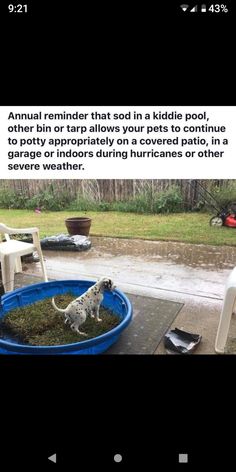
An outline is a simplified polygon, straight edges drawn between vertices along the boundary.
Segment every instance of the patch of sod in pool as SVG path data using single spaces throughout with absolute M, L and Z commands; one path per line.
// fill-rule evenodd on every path
M 79 334 L 72 330 L 69 325 L 64 323 L 64 315 L 53 308 L 50 297 L 41 301 L 9 311 L 0 322 L 0 336 L 4 339 L 11 339 L 21 344 L 38 345 L 61 345 L 74 343 L 87 340 L 103 334 L 111 330 L 120 323 L 120 318 L 112 311 L 101 306 L 99 315 L 103 322 L 98 322 L 89 316 L 81 327 L 80 330 L 86 333 L 86 337 Z M 55 297 L 55 302 L 59 308 L 65 308 L 76 296 L 69 294 L 65 294 Z

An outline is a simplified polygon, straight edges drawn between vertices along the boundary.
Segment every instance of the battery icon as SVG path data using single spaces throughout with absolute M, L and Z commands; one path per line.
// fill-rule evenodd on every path
M 207 11 L 206 6 L 204 3 L 202 6 L 201 4 L 201 12 L 206 12 Z

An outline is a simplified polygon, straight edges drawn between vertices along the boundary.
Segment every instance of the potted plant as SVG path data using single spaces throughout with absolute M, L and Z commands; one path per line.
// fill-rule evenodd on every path
M 81 235 L 88 236 L 90 230 L 92 219 L 88 217 L 70 217 L 65 220 L 65 224 L 69 235 Z

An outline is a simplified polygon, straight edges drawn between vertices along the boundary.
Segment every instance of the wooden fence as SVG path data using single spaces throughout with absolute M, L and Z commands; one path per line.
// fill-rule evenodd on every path
M 143 192 L 148 191 L 154 193 L 167 189 L 171 186 L 175 185 L 179 187 L 184 199 L 185 206 L 190 208 L 196 204 L 200 197 L 200 191 L 199 186 L 195 185 L 194 181 L 186 180 L 127 180 L 102 179 L 96 180 L 62 180 L 29 180 L 24 179 L 20 180 L 0 180 L 0 188 L 8 188 L 18 193 L 23 193 L 31 197 L 43 190 L 51 188 L 58 191 L 65 191 L 71 195 L 71 199 L 75 199 L 76 195 L 81 194 L 85 197 L 88 197 L 96 201 L 106 201 L 108 202 L 129 200 Z M 198 181 L 203 184 L 206 188 L 210 189 L 213 184 L 221 187 L 226 186 L 232 181 L 224 180 L 217 181 L 207 180 Z

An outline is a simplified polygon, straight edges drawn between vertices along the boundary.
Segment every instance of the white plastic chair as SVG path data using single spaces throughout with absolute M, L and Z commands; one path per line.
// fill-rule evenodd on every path
M 236 297 L 236 267 L 235 267 L 228 278 L 226 285 L 224 300 L 219 322 L 217 334 L 215 344 L 215 351 L 220 354 L 223 354 L 225 349 L 232 315 L 233 314 Z
M 37 251 L 42 268 L 44 281 L 48 281 L 40 243 L 39 234 L 38 228 L 22 228 L 20 229 L 7 227 L 5 224 L 0 223 L 0 236 L 4 235 L 6 241 L 2 242 L 0 241 L 0 257 L 2 277 L 2 281 L 5 293 L 6 292 L 12 291 L 14 287 L 14 272 L 22 272 L 21 256 L 25 255 L 30 254 L 35 251 Z M 31 234 L 33 238 L 33 243 L 29 243 L 12 239 L 8 236 L 12 234 Z

